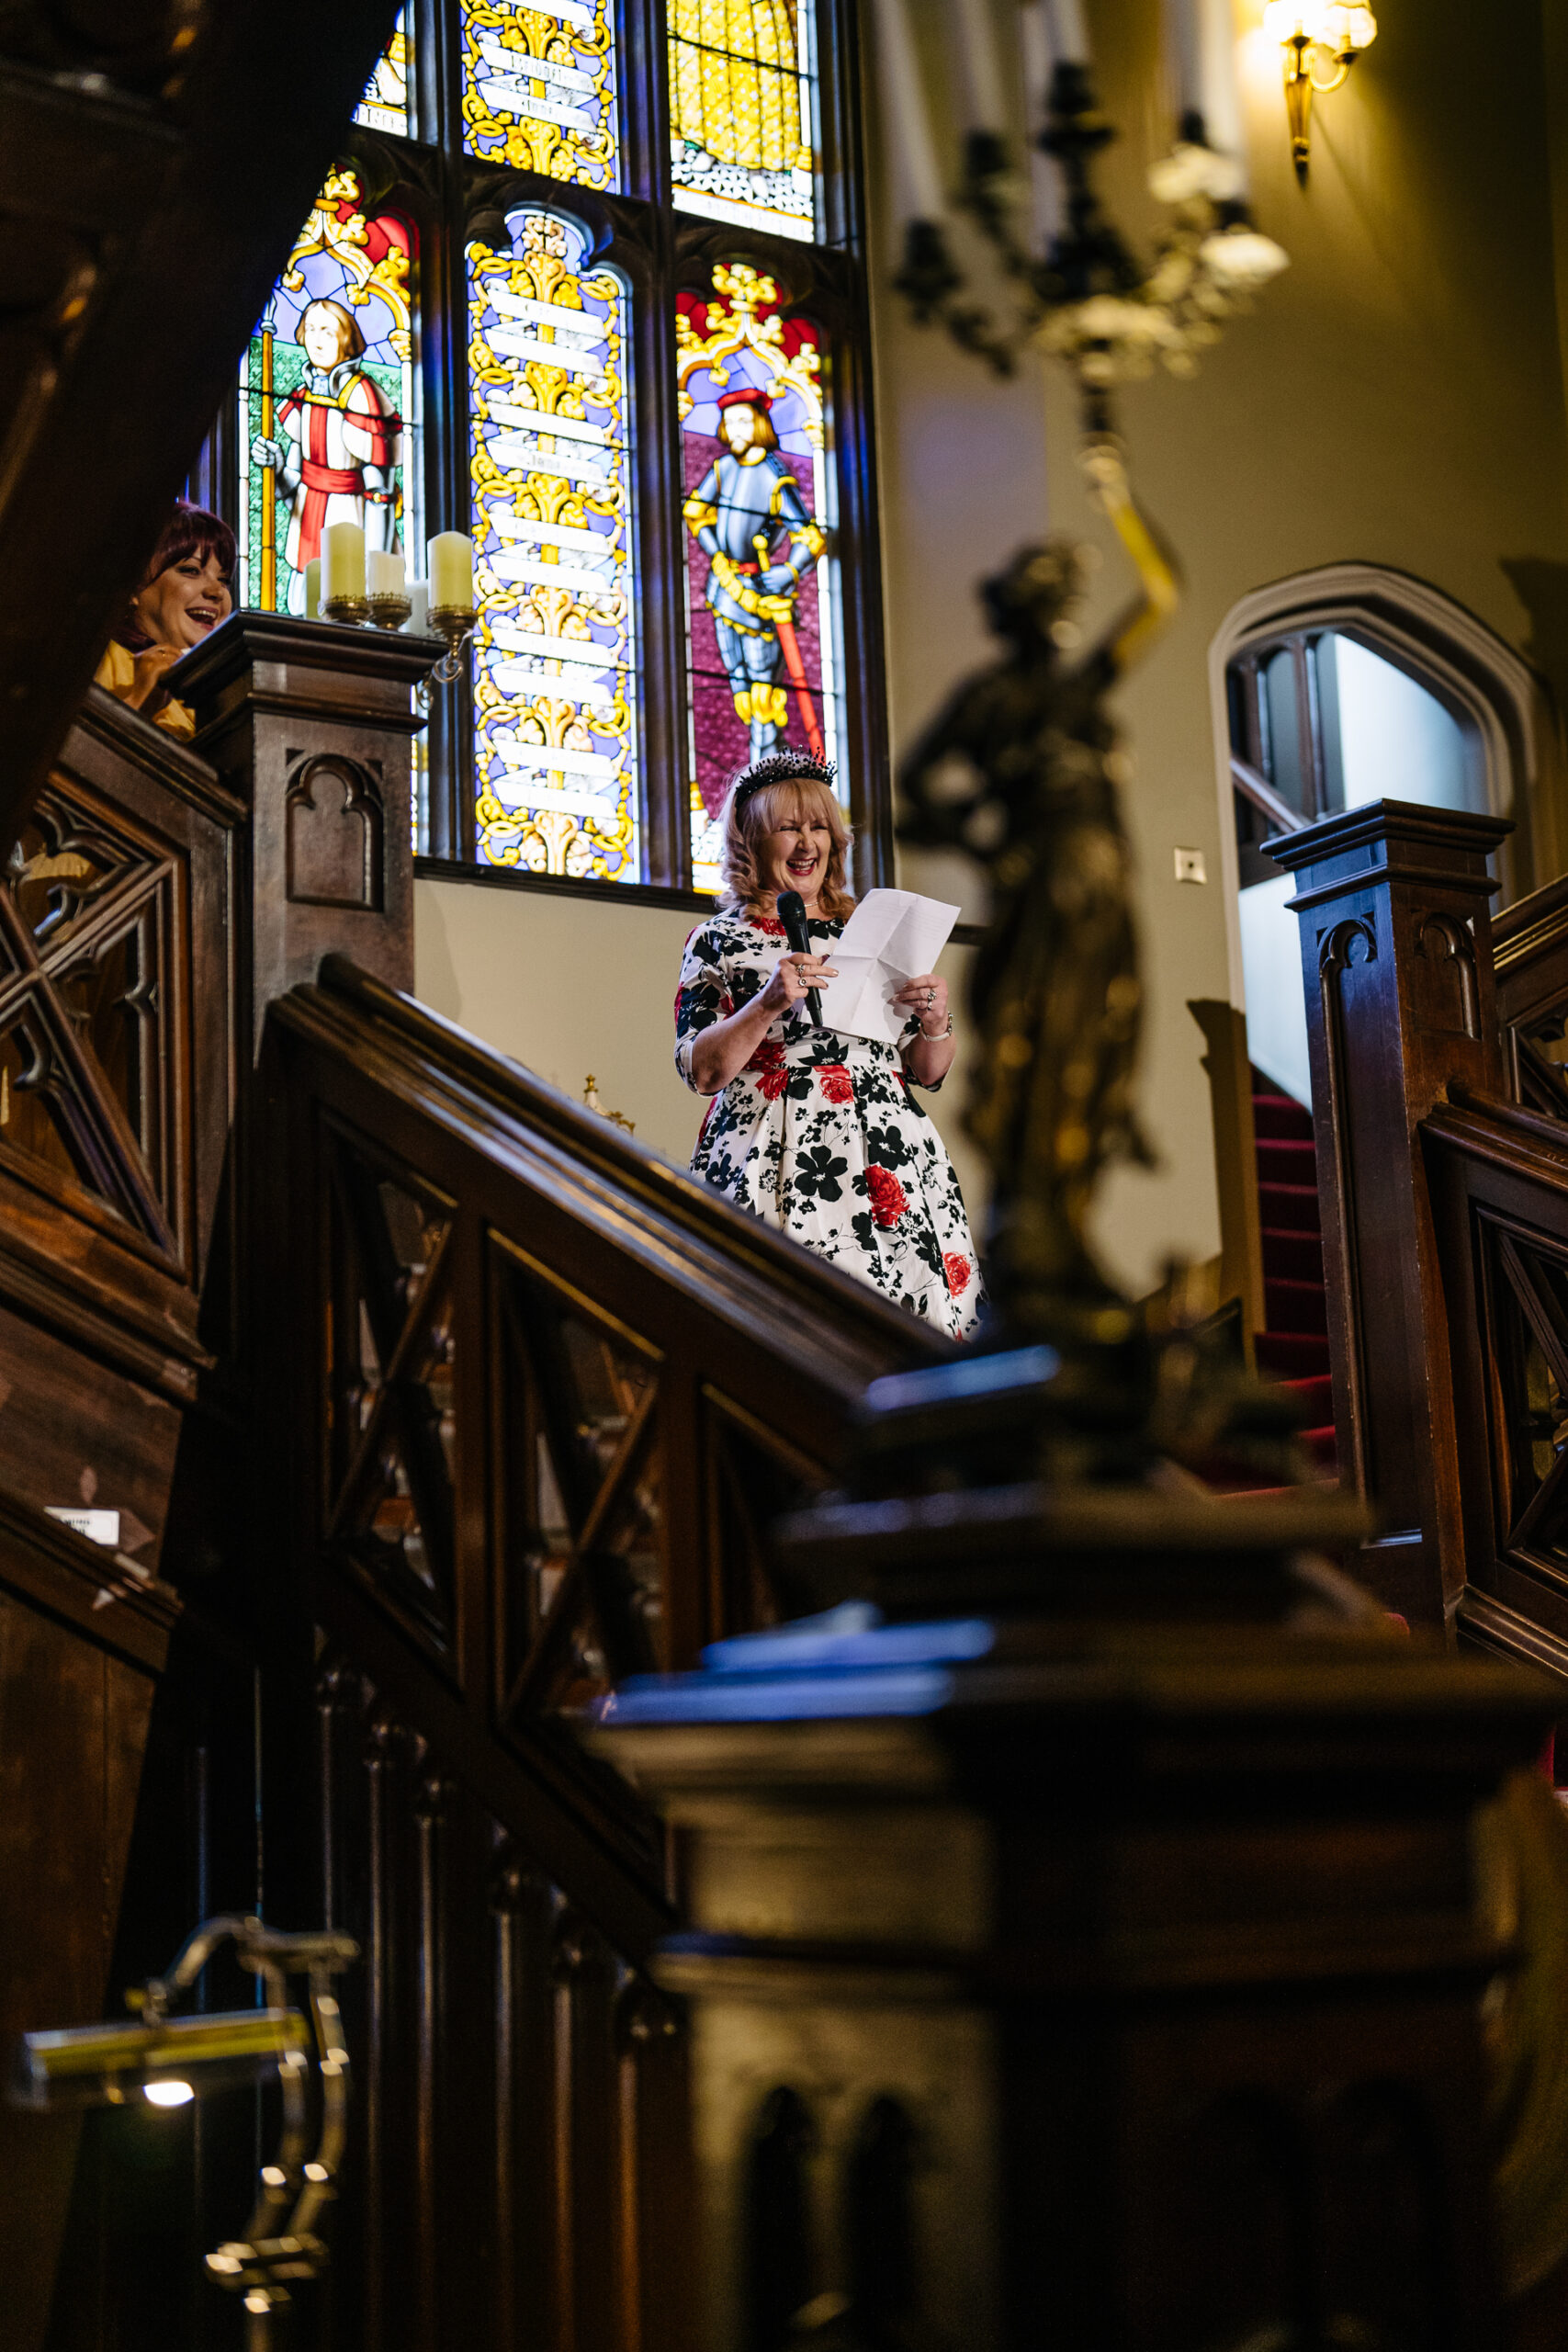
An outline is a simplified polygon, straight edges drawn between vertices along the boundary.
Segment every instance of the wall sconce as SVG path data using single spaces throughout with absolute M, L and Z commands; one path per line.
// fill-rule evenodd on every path
M 1310 153 L 1310 121 L 1313 93 L 1325 94 L 1341 86 L 1357 57 L 1375 40 L 1378 27 L 1371 8 L 1363 5 L 1346 5 L 1346 0 L 1269 0 L 1262 17 L 1265 34 L 1280 42 L 1283 54 L 1283 74 L 1292 158 L 1298 181 L 1305 183 Z

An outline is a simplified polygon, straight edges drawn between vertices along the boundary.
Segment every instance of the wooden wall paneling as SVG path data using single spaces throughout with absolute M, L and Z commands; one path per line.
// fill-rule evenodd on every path
M 1562 877 L 1513 902 L 1495 918 L 1493 927 L 1498 1006 L 1511 1091 L 1519 1101 L 1558 1116 L 1568 1114 L 1568 877 Z
M 1440 1626 L 1463 1589 L 1464 1570 L 1447 1328 L 1418 1134 L 1420 1123 L 1454 1080 L 1500 1094 L 1502 1069 L 1490 949 L 1488 857 L 1509 829 L 1503 820 L 1382 801 L 1267 842 L 1267 853 L 1295 874 L 1309 1037 L 1340 1475 L 1371 1498 L 1384 1531 L 1358 1551 L 1354 1571 L 1391 1607 L 1412 1620 Z
M 1436 1227 L 1448 1303 L 1467 1572 L 1455 1619 L 1466 1645 L 1544 1668 L 1568 1683 L 1568 1493 L 1560 1494 L 1564 1459 L 1555 1449 L 1559 1398 L 1568 1382 L 1568 1124 L 1457 1089 L 1456 1100 L 1434 1112 L 1424 1127 Z
M 8 721 L 0 752 L 0 830 L 7 842 L 65 734 L 113 622 L 124 605 L 214 413 L 396 13 L 396 0 L 354 0 L 323 14 L 312 0 L 169 0 L 143 12 L 144 39 L 107 40 L 82 13 L 11 10 L 0 30 L 0 205 L 7 265 L 28 297 L 7 314 L 0 352 L 6 429 L 0 446 L 0 545 L 8 576 L 30 583 L 7 623 L 0 663 Z
M 107 1565 L 101 1550 L 6 1493 L 0 1496 L 0 1773 L 7 1796 L 0 1818 L 0 2039 L 102 2016 L 110 2000 L 119 1902 L 130 1849 L 135 1795 L 156 1691 L 180 1611 L 174 1596 Z M 0 2108 L 0 2265 L 4 2266 L 7 2347 L 30 2352 L 43 2346 L 72 2203 L 80 2135 L 79 2118 L 30 2116 Z
M 246 951 L 254 1045 L 268 1001 L 299 981 L 311 978 L 323 954 L 342 949 L 396 989 L 413 984 L 410 743 L 421 722 L 410 693 L 431 662 L 423 639 L 271 613 L 233 614 L 181 663 L 179 686 L 197 715 L 197 747 L 252 813 L 252 875 Z

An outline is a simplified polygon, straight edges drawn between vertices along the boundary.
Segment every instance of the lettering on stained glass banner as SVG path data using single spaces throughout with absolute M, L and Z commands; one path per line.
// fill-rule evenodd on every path
M 831 546 L 836 504 L 818 331 L 809 321 L 782 317 L 775 281 L 745 263 L 715 267 L 710 298 L 678 294 L 677 367 L 685 499 L 693 884 L 703 890 L 718 888 L 722 808 L 730 777 L 745 762 L 784 743 L 836 758 L 840 733 L 840 570 Z
M 810 241 L 816 232 L 816 90 L 814 0 L 669 0 L 672 193 L 675 208 L 720 220 L 759 225 L 780 234 Z
M 636 579 L 630 474 L 631 401 L 626 379 L 629 302 L 622 278 L 609 267 L 585 268 L 589 233 L 571 217 L 530 208 L 507 215 L 511 251 L 469 246 L 473 515 L 479 614 L 475 662 L 476 854 L 481 863 L 623 883 L 641 879 L 636 710 Z
M 372 129 L 402 136 L 412 136 L 412 40 L 408 25 L 408 8 L 402 10 L 355 115 L 355 121 Z
M 528 6 L 513 0 L 464 0 L 462 14 L 465 138 L 468 153 L 491 163 L 526 169 L 592 188 L 614 190 L 620 187 L 614 0 L 536 0 Z
M 422 544 L 417 504 L 417 384 L 413 356 L 413 230 L 396 211 L 366 212 L 355 171 L 344 168 L 328 177 L 242 361 L 240 393 L 239 601 L 249 606 L 304 613 L 304 567 L 320 554 L 323 529 L 350 520 L 365 528 L 368 548 L 392 550 Z

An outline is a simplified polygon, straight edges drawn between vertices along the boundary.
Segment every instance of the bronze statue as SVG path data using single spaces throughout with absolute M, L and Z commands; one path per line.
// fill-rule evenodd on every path
M 904 838 L 921 844 L 963 846 L 988 869 L 992 920 L 971 977 L 971 1007 L 982 1046 L 965 1122 L 993 1170 L 987 1275 L 1010 1337 L 1114 1345 L 1131 1331 L 1131 1308 L 1096 1262 L 1084 1228 L 1100 1171 L 1114 1159 L 1150 1162 L 1132 1100 L 1143 1004 L 1125 836 L 1116 790 L 1130 771 L 1104 705 L 1108 691 L 1167 625 L 1179 602 L 1176 564 L 1134 502 L 1118 444 L 1102 436 L 1088 442 L 1081 461 L 1095 495 L 1138 569 L 1143 593 L 1098 645 L 1070 668 L 1062 658 L 1079 638 L 1072 615 L 1083 596 L 1084 555 L 1060 538 L 1023 550 L 982 589 L 992 627 L 1009 648 L 1000 661 L 960 687 L 912 751 L 903 771 Z

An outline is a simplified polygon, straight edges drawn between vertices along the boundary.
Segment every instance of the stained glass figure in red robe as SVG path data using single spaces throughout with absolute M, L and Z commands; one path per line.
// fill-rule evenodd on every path
M 344 305 L 329 298 L 310 301 L 301 313 L 297 337 L 309 363 L 304 385 L 279 403 L 276 438 L 252 441 L 252 464 L 276 468 L 278 492 L 291 505 L 285 552 L 290 573 L 288 608 L 303 613 L 304 567 L 320 555 L 322 533 L 331 525 L 348 520 L 363 527 L 369 549 L 390 551 L 398 548 L 394 473 L 400 456 L 399 420 L 373 379 L 359 363 L 367 346 L 359 325 Z

